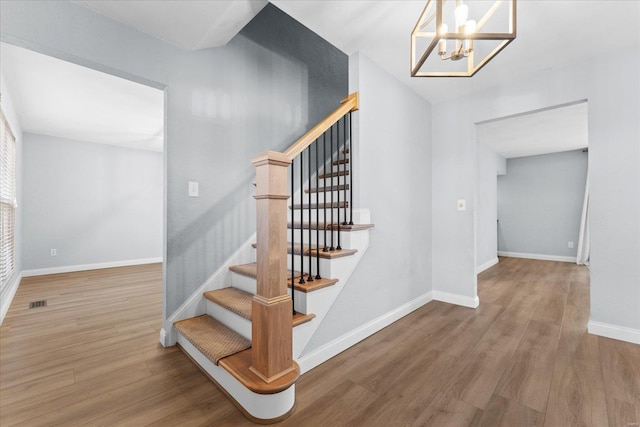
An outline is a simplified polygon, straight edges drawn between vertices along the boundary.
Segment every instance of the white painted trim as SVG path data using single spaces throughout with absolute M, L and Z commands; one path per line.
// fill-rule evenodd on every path
M 509 257 L 530 259 L 552 261 L 575 263 L 578 261 L 576 257 L 539 254 L 524 253 L 512 252 L 498 251 L 498 256 Z
M 2 300 L 0 303 L 0 325 L 1 325 L 9 309 L 11 304 L 20 284 L 21 280 L 23 276 L 22 272 L 15 276 L 13 281 L 8 284 L 5 289 L 4 295 L 2 295 Z
M 28 270 L 24 270 L 22 274 L 25 277 L 29 277 L 54 274 L 83 271 L 119 267 L 158 263 L 164 262 L 161 256 L 157 258 L 149 258 L 145 259 L 129 260 L 109 262 L 68 266 L 56 267 Z
M 173 326 L 174 322 L 199 315 L 206 314 L 206 304 L 203 296 L 204 292 L 222 288 L 230 284 L 230 275 L 229 267 L 232 265 L 248 263 L 255 259 L 255 251 L 251 244 L 256 241 L 256 232 L 250 238 L 241 245 L 239 249 L 230 256 L 199 288 L 190 295 L 180 307 L 163 322 L 164 336 L 162 333 L 160 343 L 165 347 L 176 345 L 177 335 Z M 228 278 L 229 283 L 225 283 Z
M 475 297 L 471 297 L 463 295 L 450 293 L 442 291 L 434 290 L 433 293 L 433 300 L 449 303 L 470 308 L 477 308 L 479 305 L 479 299 L 477 295 Z
M 315 350 L 301 357 L 297 361 L 301 370 L 301 374 L 305 373 L 382 329 L 428 303 L 433 299 L 431 290 L 430 291 L 397 308 L 337 338 Z
M 640 330 L 616 325 L 595 321 L 589 319 L 588 326 L 588 332 L 591 334 L 628 342 L 636 344 L 640 344 Z
M 476 274 L 478 274 L 486 270 L 499 263 L 499 259 L 500 258 L 496 257 L 495 258 L 490 260 L 487 262 L 482 264 L 476 268 Z

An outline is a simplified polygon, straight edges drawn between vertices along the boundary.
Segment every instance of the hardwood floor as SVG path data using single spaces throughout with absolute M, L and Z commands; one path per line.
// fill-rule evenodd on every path
M 474 310 L 434 301 L 302 376 L 297 384 L 297 408 L 294 415 L 280 424 L 286 426 L 598 426 L 640 426 L 640 346 L 586 334 L 589 311 L 589 270 L 572 264 L 505 258 L 499 264 L 479 276 L 478 289 L 481 306 Z M 0 330 L 0 426 L 105 425 L 132 426 L 225 426 L 252 425 L 177 348 L 162 348 L 158 343 L 162 302 L 160 265 L 153 265 L 25 278 Z M 28 302 L 46 298 L 47 307 L 28 309 Z

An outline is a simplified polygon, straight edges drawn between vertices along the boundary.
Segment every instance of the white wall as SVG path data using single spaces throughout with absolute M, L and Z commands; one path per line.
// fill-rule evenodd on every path
M 588 153 L 578 150 L 565 152 L 507 159 L 508 174 L 498 177 L 498 205 L 499 231 L 498 249 L 500 254 L 529 257 L 540 259 L 560 260 L 576 262 L 577 249 L 587 172 Z M 573 248 L 569 247 L 568 242 L 573 242 Z
M 635 48 L 602 57 L 598 56 L 514 79 L 490 90 L 479 92 L 463 99 L 444 102 L 433 106 L 433 201 L 434 205 L 433 228 L 433 288 L 472 298 L 477 296 L 475 267 L 473 203 L 469 203 L 467 212 L 455 212 L 455 200 L 462 197 L 472 201 L 475 185 L 476 148 L 473 123 L 587 99 L 589 103 L 589 162 L 591 207 L 591 319 L 602 324 L 630 328 L 640 333 L 640 143 L 640 96 L 640 49 Z M 492 72 L 490 66 L 481 72 Z
M 63 267 L 145 260 L 162 260 L 163 195 L 163 153 L 133 149 L 33 134 L 24 132 L 24 227 L 23 264 L 26 274 L 33 274 L 35 270 L 56 271 Z M 50 256 L 50 249 L 56 249 L 57 256 Z
M 476 254 L 476 263 L 477 271 L 480 272 L 498 263 L 497 230 L 497 177 L 506 173 L 507 163 L 506 159 L 482 143 L 477 143 L 476 176 Z
M 430 116 L 430 104 L 360 53 L 354 53 L 349 60 L 349 92 L 360 91 L 360 110 L 354 114 L 354 206 L 370 209 L 372 221 L 375 225 L 370 234 L 370 246 L 337 300 L 330 310 L 305 350 L 306 354 L 336 338 L 396 309 L 411 301 L 431 292 L 431 156 L 430 123 L 423 118 Z
M 0 105 L 10 127 L 14 135 L 16 144 L 16 198 L 17 202 L 15 230 L 14 240 L 15 244 L 14 263 L 14 275 L 10 279 L 0 295 L 0 324 L 2 323 L 20 283 L 22 272 L 22 256 L 21 256 L 23 236 L 22 216 L 23 206 L 23 181 L 22 177 L 23 165 L 23 135 L 22 128 L 14 109 L 12 102 L 11 94 L 8 89 L 3 75 L 0 69 Z

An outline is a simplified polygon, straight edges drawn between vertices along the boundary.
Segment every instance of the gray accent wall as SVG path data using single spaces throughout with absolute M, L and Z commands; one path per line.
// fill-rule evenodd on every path
M 162 257 L 163 215 L 163 153 L 140 150 L 34 134 L 24 132 L 24 196 L 23 219 L 24 223 L 23 266 L 27 270 L 149 259 Z M 51 249 L 56 249 L 57 255 L 51 256 Z
M 456 199 L 472 200 L 475 190 L 476 146 L 474 132 L 474 123 L 588 99 L 591 250 L 590 265 L 591 289 L 591 320 L 614 326 L 640 330 L 640 143 L 640 96 L 640 50 L 636 48 L 611 53 L 606 57 L 592 57 L 522 76 L 508 76 L 500 86 L 476 92 L 462 98 L 432 105 L 433 148 L 433 289 L 473 298 L 477 295 L 476 266 L 474 245 L 476 205 L 467 202 L 467 213 L 456 212 Z M 491 62 L 481 73 L 498 72 L 498 62 Z M 637 47 L 640 43 L 638 38 L 633 46 Z
M 70 2 L 32 1 L 1 1 L 0 6 L 2 40 L 165 90 L 166 98 L 166 173 L 166 218 L 165 297 L 163 313 L 165 320 L 255 232 L 254 170 L 250 158 L 263 151 L 284 149 L 338 106 L 348 89 L 348 60 L 347 56 L 272 5 L 267 5 L 227 46 L 191 52 L 183 50 Z M 200 198 L 188 198 L 188 181 L 199 181 Z
M 498 177 L 498 251 L 505 252 L 556 256 L 576 258 L 587 171 L 588 154 L 579 150 L 566 152 L 507 159 L 508 174 Z M 573 248 L 568 248 L 568 242 L 573 242 Z
M 360 95 L 360 110 L 354 114 L 354 206 L 370 209 L 372 222 L 375 226 L 370 233 L 370 246 L 346 285 L 305 349 L 306 354 L 329 342 L 378 318 L 431 291 L 431 256 L 431 124 L 429 120 L 431 105 L 360 52 L 349 56 L 350 92 L 358 91 Z

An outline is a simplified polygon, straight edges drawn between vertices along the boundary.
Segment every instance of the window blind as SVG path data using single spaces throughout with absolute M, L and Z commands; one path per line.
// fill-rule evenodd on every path
M 15 138 L 10 129 L 8 123 L 2 110 L 0 110 L 0 194 L 0 292 L 2 292 L 13 274 L 14 270 L 15 240 L 14 241 L 15 229 L 16 197 L 15 158 Z

